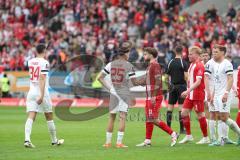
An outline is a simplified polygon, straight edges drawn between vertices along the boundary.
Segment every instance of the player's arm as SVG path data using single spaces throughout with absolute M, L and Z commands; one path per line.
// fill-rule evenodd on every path
M 100 72 L 98 79 L 98 80 L 103 86 L 103 87 L 109 91 L 110 91 L 111 87 L 107 81 L 105 80 L 106 74 L 102 72 Z
M 110 91 L 111 87 L 107 81 L 105 79 L 106 76 L 110 74 L 111 67 L 111 63 L 110 63 L 108 64 L 107 64 L 105 68 L 101 71 L 99 75 L 98 80 L 103 86 L 103 87 L 109 91 Z
M 228 97 L 228 95 L 231 89 L 232 89 L 233 83 L 233 67 L 231 63 L 229 63 L 225 68 L 225 72 L 227 75 L 227 83 L 226 90 L 223 96 L 222 101 L 224 103 L 227 101 Z
M 40 68 L 41 70 L 39 76 L 39 82 L 40 96 L 37 100 L 37 103 L 40 105 L 42 103 L 44 96 L 45 91 L 46 79 L 47 75 L 49 72 L 49 68 L 50 66 L 48 62 L 46 61 L 45 61 L 41 63 L 41 68 Z
M 39 81 L 40 95 L 40 96 L 37 101 L 38 104 L 40 105 L 42 103 L 45 91 L 46 77 L 46 75 L 44 74 L 40 74 Z

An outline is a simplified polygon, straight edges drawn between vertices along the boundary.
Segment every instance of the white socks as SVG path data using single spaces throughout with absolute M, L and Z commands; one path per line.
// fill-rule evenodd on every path
M 49 120 L 51 121 L 47 121 L 48 129 L 51 137 L 52 143 L 56 143 L 57 141 L 56 132 L 56 128 L 53 120 Z
M 25 141 L 27 141 L 31 142 L 30 138 L 32 129 L 33 120 L 29 118 L 28 118 L 25 124 Z
M 228 138 L 229 128 L 227 124 L 225 123 L 223 123 L 222 126 L 222 134 L 223 138 Z
M 144 143 L 149 144 L 151 144 L 151 139 L 145 139 Z
M 237 133 L 238 137 L 240 137 L 240 129 L 237 124 L 236 122 L 229 118 L 228 119 L 226 122 L 227 125 L 236 133 Z
M 122 132 L 118 131 L 117 138 L 117 144 L 122 144 L 122 141 L 124 136 L 124 132 Z M 106 144 L 110 144 L 112 139 L 112 133 L 110 132 L 106 132 Z
M 106 144 L 107 144 L 111 143 L 112 135 L 112 133 L 110 132 L 106 132 Z
M 216 134 L 215 130 L 216 126 L 216 121 L 214 120 L 209 120 L 209 127 L 210 139 L 212 140 L 216 140 L 216 135 L 214 134 Z
M 122 140 L 124 135 L 124 132 L 122 132 L 118 131 L 117 140 L 117 144 L 122 144 Z
M 220 120 L 218 120 L 218 141 L 222 141 L 221 140 L 223 137 L 223 129 L 222 129 L 224 126 L 223 127 L 224 123 L 224 122 Z

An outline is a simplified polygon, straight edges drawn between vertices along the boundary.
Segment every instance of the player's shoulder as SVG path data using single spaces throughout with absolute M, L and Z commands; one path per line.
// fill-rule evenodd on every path
M 225 59 L 224 58 L 223 64 L 227 66 L 232 65 L 232 64 L 229 60 Z

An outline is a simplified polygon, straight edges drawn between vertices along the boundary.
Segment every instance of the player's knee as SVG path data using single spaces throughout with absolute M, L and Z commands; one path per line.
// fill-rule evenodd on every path
M 197 112 L 198 119 L 203 118 L 201 117 L 205 117 L 205 113 L 203 112 L 199 112 L 198 114 Z
M 185 117 L 189 115 L 189 112 L 186 110 L 182 110 L 181 113 L 181 117 Z

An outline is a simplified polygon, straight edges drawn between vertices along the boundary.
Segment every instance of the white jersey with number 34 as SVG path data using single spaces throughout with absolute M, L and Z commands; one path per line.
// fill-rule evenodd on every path
M 49 96 L 48 88 L 49 86 L 48 78 L 49 66 L 49 62 L 43 58 L 34 58 L 30 60 L 29 59 L 28 64 L 30 79 L 30 86 L 29 93 L 27 94 L 36 95 L 40 95 L 40 91 L 39 80 L 41 74 L 42 74 L 46 75 L 45 90 L 44 97 Z

